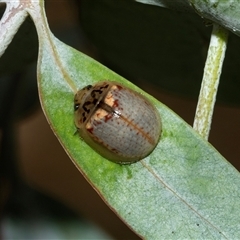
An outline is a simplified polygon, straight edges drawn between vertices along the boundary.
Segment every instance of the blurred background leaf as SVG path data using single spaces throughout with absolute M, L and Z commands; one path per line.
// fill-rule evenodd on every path
M 172 9 L 178 11 L 189 11 L 193 12 L 194 10 L 189 3 L 189 1 L 187 0 L 174 1 L 164 0 L 137 0 L 135 1 L 147 4 L 155 5 L 161 7 Z

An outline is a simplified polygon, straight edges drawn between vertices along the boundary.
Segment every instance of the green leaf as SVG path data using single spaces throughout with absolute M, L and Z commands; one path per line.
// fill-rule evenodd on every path
M 240 226 L 239 222 L 240 208 L 240 177 L 236 169 L 231 165 L 208 143 L 201 138 L 191 127 L 164 105 L 118 75 L 87 56 L 65 45 L 49 33 L 49 39 L 41 38 L 38 68 L 38 78 L 41 102 L 50 125 L 64 148 L 76 166 L 83 174 L 106 202 L 130 227 L 142 237 L 150 239 L 181 239 L 185 238 L 198 239 L 217 239 L 224 238 L 235 239 L 240 238 Z M 163 130 L 160 142 L 152 154 L 143 160 L 134 164 L 125 166 L 113 163 L 100 156 L 75 134 L 76 130 L 74 125 L 73 104 L 74 92 L 78 89 L 104 79 L 118 81 L 131 88 L 145 95 L 157 107 L 162 119 Z
M 236 239 L 240 238 L 239 212 L 240 208 L 240 180 L 239 173 L 208 143 L 201 138 L 191 127 L 164 105 L 123 78 L 85 55 L 67 46 L 52 35 L 48 28 L 44 13 L 43 0 L 30 1 L 25 5 L 18 1 L 21 6 L 26 8 L 34 21 L 39 37 L 38 82 L 42 106 L 51 127 L 75 165 L 79 169 L 108 204 L 128 225 L 142 237 L 152 239 L 178 239 L 189 238 L 218 239 L 223 238 Z M 162 119 L 163 130 L 160 142 L 154 151 L 146 158 L 132 165 L 118 165 L 103 158 L 87 145 L 75 134 L 76 130 L 73 119 L 73 97 L 78 88 L 94 83 L 103 79 L 108 79 L 120 82 L 146 96 L 157 107 Z

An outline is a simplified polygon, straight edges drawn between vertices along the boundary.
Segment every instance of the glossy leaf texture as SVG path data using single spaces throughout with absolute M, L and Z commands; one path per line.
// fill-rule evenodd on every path
M 137 234 L 147 239 L 182 239 L 186 238 L 197 239 L 235 239 L 240 238 L 240 226 L 239 222 L 240 208 L 240 176 L 236 169 L 221 156 L 210 144 L 205 141 L 187 124 L 179 117 L 164 105 L 123 78 L 89 57 L 64 44 L 49 33 L 48 38 L 41 39 L 38 66 L 38 80 L 41 102 L 48 121 L 57 137 L 75 165 L 82 173 L 106 202 Z M 162 119 L 163 130 L 160 142 L 152 154 L 143 160 L 131 165 L 118 165 L 103 158 L 81 140 L 77 134 L 74 124 L 73 103 L 74 93 L 80 88 L 104 79 L 117 81 L 143 94 L 157 107 Z

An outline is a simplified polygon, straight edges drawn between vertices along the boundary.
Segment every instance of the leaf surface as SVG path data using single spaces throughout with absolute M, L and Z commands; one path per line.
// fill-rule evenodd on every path
M 235 239 L 240 238 L 240 225 L 239 221 L 240 209 L 240 177 L 236 169 L 231 165 L 208 143 L 201 138 L 190 126 L 164 105 L 123 78 L 87 56 L 66 45 L 57 39 L 53 35 L 49 35 L 50 41 L 42 39 L 40 46 L 38 69 L 38 79 L 41 103 L 50 125 L 57 137 L 75 165 L 79 169 L 109 206 L 137 233 L 147 239 L 181 239 L 185 238 L 198 239 Z M 160 142 L 152 154 L 143 160 L 131 165 L 118 165 L 103 158 L 81 140 L 75 132 L 73 109 L 73 97 L 77 89 L 104 79 L 117 81 L 143 94 L 157 107 L 162 119 L 163 130 Z

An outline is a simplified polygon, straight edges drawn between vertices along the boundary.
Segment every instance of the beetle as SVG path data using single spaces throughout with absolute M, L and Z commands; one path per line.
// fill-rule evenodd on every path
M 94 85 L 89 85 L 80 90 L 75 94 L 74 103 L 75 126 L 77 127 L 80 137 L 91 147 L 102 156 L 113 162 L 121 164 L 128 164 L 133 163 L 144 158 L 151 153 L 158 143 L 161 133 L 162 128 L 161 119 L 155 106 L 143 95 L 116 82 L 108 81 L 101 81 Z

